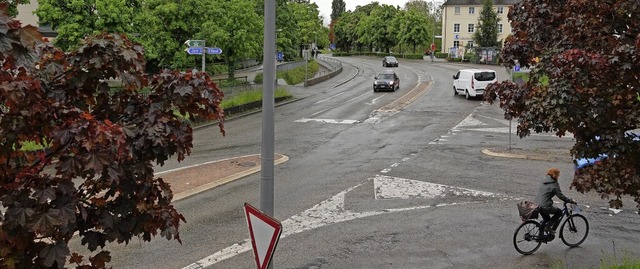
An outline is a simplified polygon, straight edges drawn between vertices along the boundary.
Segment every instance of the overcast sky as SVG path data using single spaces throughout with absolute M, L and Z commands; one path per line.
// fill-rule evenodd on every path
M 347 4 L 346 9 L 348 12 L 349 10 L 354 11 L 357 6 L 365 6 L 373 2 L 377 2 L 382 5 L 400 6 L 400 8 L 404 8 L 405 3 L 409 2 L 409 0 L 380 0 L 376 1 L 372 0 L 343 0 Z M 320 9 L 320 14 L 324 19 L 324 25 L 329 25 L 329 21 L 331 18 L 331 4 L 332 0 L 312 0 L 310 1 L 316 3 Z M 441 5 L 444 0 L 435 0 L 436 5 Z M 423 0 L 428 2 L 432 2 L 434 0 Z
M 332 10 L 331 8 L 332 0 L 311 0 L 318 5 L 320 11 L 320 15 L 324 17 L 324 24 L 328 26 Z M 346 10 L 354 11 L 357 6 L 363 6 L 373 2 L 375 2 L 371 0 L 345 0 L 346 6 Z M 383 4 L 391 5 L 395 6 L 398 5 L 403 9 L 404 5 L 408 0 L 378 0 L 377 2 L 382 5 Z

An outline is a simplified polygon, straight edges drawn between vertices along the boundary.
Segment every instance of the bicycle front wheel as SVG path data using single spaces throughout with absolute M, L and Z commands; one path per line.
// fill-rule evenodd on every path
M 563 223 L 559 235 L 565 245 L 572 247 L 578 246 L 586 240 L 589 230 L 589 225 L 587 220 L 584 216 L 577 214 L 569 216 Z
M 541 243 L 538 239 L 538 235 L 540 234 L 541 225 L 537 221 L 531 220 L 527 220 L 520 225 L 516 230 L 514 234 L 513 241 L 515 249 L 520 253 L 524 255 L 528 255 L 533 253 L 540 247 Z

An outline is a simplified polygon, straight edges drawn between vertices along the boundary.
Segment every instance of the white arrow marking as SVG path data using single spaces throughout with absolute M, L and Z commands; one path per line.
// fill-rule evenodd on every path
M 303 118 L 295 121 L 296 122 L 302 123 L 311 122 L 317 122 L 335 124 L 354 124 L 360 122 L 357 120 L 346 120 L 326 119 L 315 119 Z
M 448 195 L 480 197 L 497 198 L 512 198 L 510 197 L 488 192 L 469 189 L 461 188 L 421 181 L 388 176 L 378 175 L 374 179 L 374 185 L 375 199 L 406 199 L 414 197 L 429 198 L 443 197 Z
M 345 210 L 344 201 L 347 193 L 362 185 L 362 183 L 341 192 L 303 212 L 291 217 L 283 222 L 283 232 L 280 239 L 302 232 L 341 222 L 388 213 L 407 211 L 434 207 L 429 205 L 387 209 L 363 212 L 356 212 Z M 509 197 L 487 192 L 472 190 L 425 182 L 386 176 L 375 176 L 374 181 L 374 187 L 376 194 L 376 199 L 405 198 L 416 196 L 427 198 L 448 195 L 462 195 L 509 198 Z M 251 250 L 250 238 L 242 241 L 217 252 L 182 269 L 193 269 L 204 268 Z M 435 205 L 437 207 L 468 204 L 473 202 L 462 202 L 458 203 L 447 203 Z M 399 188 L 398 192 L 391 189 L 395 187 Z

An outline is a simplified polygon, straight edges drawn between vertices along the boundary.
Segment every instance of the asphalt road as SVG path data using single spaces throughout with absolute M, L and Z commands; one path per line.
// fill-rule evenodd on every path
M 401 77 L 401 89 L 396 92 L 373 93 L 372 77 L 383 69 L 378 58 L 355 57 L 342 59 L 345 71 L 331 80 L 307 88 L 291 86 L 290 90 L 300 100 L 275 109 L 276 152 L 290 158 L 275 167 L 275 217 L 283 223 L 284 230 L 273 260 L 274 268 L 543 268 L 561 264 L 569 268 L 599 268 L 602 259 L 622 258 L 626 254 L 640 256 L 638 218 L 631 199 L 620 212 L 607 209 L 607 202 L 595 194 L 581 194 L 569 189 L 572 170 L 571 160 L 566 153 L 573 143 L 571 137 L 560 138 L 543 134 L 520 139 L 513 135 L 509 144 L 509 122 L 503 120 L 500 107 L 453 95 L 451 77 L 462 65 L 423 61 L 401 61 L 396 71 Z M 117 268 L 250 268 L 256 267 L 242 207 L 245 202 L 258 206 L 259 200 L 260 174 L 256 173 L 178 201 L 174 204 L 188 220 L 180 229 L 183 245 L 157 237 L 150 243 L 137 242 L 107 247 L 114 255 L 111 265 Z M 520 222 L 515 205 L 519 199 L 533 199 L 539 181 L 552 165 L 561 168 L 561 185 L 566 194 L 580 202 L 591 225 L 590 238 L 580 247 L 570 249 L 557 240 L 543 246 L 533 255 L 521 256 L 512 247 L 513 232 Z M 195 135 L 194 150 L 184 163 L 170 163 L 161 169 L 167 170 L 260 152 L 262 118 L 259 113 L 226 122 L 227 135 L 223 138 L 214 127 L 199 129 Z M 494 156 L 483 153 L 486 148 L 505 153 L 510 147 L 512 153 L 530 152 L 554 158 L 525 159 Z M 499 70 L 499 79 L 509 79 L 506 71 L 499 67 L 489 67 Z M 404 98 L 409 102 L 395 102 Z

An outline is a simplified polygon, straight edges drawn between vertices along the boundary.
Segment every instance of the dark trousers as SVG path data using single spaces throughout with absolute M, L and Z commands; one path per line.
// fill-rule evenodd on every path
M 546 209 L 542 209 L 541 208 L 540 213 L 543 219 L 547 226 L 551 225 L 552 229 L 555 230 L 559 224 L 559 221 L 562 216 L 562 210 L 556 207 L 551 207 L 553 208 Z

